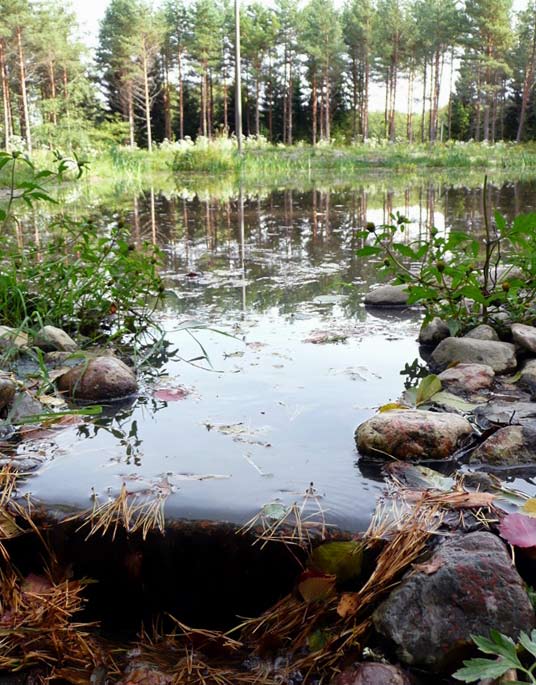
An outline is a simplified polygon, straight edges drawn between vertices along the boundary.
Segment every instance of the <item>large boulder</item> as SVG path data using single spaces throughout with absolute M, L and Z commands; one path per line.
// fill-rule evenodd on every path
M 121 398 L 134 394 L 138 388 L 136 378 L 132 370 L 118 358 L 110 356 L 102 356 L 85 362 L 71 369 L 57 379 L 58 390 L 72 398 L 85 401 L 96 401 Z
M 23 332 L 8 326 L 0 325 L 0 351 L 5 351 L 9 349 L 14 349 L 20 352 L 28 346 L 28 338 L 27 334 Z
M 435 349 L 431 356 L 431 362 L 436 369 L 442 370 L 456 363 L 485 364 L 493 368 L 495 373 L 505 373 L 515 370 L 517 363 L 514 345 L 502 342 L 481 340 L 469 338 L 457 338 L 451 337 L 442 341 Z
M 364 299 L 364 305 L 382 307 L 402 307 L 407 306 L 408 298 L 409 296 L 406 285 L 390 285 L 388 284 L 379 286 L 367 294 Z
M 534 611 L 522 580 L 513 564 L 505 544 L 496 536 L 487 532 L 472 532 L 444 542 L 423 567 L 406 575 L 400 584 L 378 608 L 374 614 L 374 623 L 378 632 L 395 643 L 399 657 L 404 663 L 426 667 L 436 672 L 456 667 L 472 648 L 472 635 L 488 635 L 491 628 L 516 639 L 521 630 L 529 631 L 535 624 Z
M 364 662 L 345 670 L 337 676 L 333 682 L 333 685 L 410 685 L 410 681 L 406 674 L 399 668 L 388 664 L 369 662 Z
M 536 354 L 536 327 L 526 325 L 518 323 L 514 323 L 511 327 L 513 341 L 523 349 L 532 354 Z
M 450 330 L 447 324 L 439 317 L 434 317 L 430 322 L 422 326 L 419 333 L 418 341 L 421 345 L 430 346 L 435 346 L 441 342 L 444 339 L 450 336 Z
M 468 394 L 484 390 L 489 389 L 493 383 L 495 375 L 493 368 L 485 364 L 459 364 L 449 368 L 438 375 L 443 387 L 454 392 L 460 392 Z
M 499 337 L 497 333 L 493 327 L 485 324 L 482 324 L 470 330 L 464 337 L 469 338 L 481 340 L 495 341 L 499 341 Z
M 536 463 L 536 422 L 532 421 L 522 425 L 512 425 L 501 428 L 485 440 L 471 455 L 470 463 L 488 464 L 494 466 L 512 466 Z
M 471 424 L 459 414 L 414 410 L 393 410 L 377 414 L 360 425 L 355 434 L 357 448 L 360 454 L 378 457 L 389 456 L 399 459 L 444 459 L 450 457 L 456 450 L 460 443 L 472 433 Z
M 46 352 L 54 351 L 69 352 L 73 352 L 78 349 L 76 342 L 63 330 L 54 326 L 48 325 L 40 329 L 34 338 L 34 345 Z

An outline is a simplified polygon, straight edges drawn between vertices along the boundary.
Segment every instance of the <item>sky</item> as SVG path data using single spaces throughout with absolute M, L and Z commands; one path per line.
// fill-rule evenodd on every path
M 91 48 L 96 48 L 100 21 L 104 15 L 107 6 L 110 0 L 71 0 L 72 5 L 78 17 L 82 36 L 87 45 Z M 372 111 L 382 111 L 384 106 L 385 90 L 381 84 L 372 84 L 369 96 L 369 106 Z M 397 96 L 397 110 L 404 113 L 407 108 L 407 91 L 408 85 L 405 79 L 401 79 L 399 85 Z M 440 108 L 448 103 L 448 84 L 450 80 L 450 71 L 447 69 L 443 76 L 440 93 Z M 527 6 L 528 0 L 513 0 L 513 9 L 516 13 Z M 273 5 L 273 0 L 259 0 L 269 6 Z M 335 4 L 341 5 L 344 0 L 335 0 Z M 418 80 L 415 85 L 416 93 L 419 89 Z M 456 80 L 456 70 L 452 79 Z M 241 0 L 244 4 L 248 0 Z
M 99 22 L 103 15 L 110 0 L 71 0 L 73 6 L 78 16 L 82 32 L 89 45 L 93 47 L 96 45 L 96 40 L 98 32 Z M 513 0 L 513 5 L 514 11 L 518 11 L 526 7 L 528 0 Z M 261 0 L 263 4 L 272 5 L 271 0 Z

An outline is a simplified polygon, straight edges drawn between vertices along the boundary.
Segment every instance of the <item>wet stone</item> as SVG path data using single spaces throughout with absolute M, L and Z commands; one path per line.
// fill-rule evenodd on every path
M 16 422 L 28 417 L 40 414 L 44 411 L 43 405 L 37 400 L 27 391 L 20 391 L 15 393 L 9 413 L 9 417 L 12 422 Z
M 523 582 L 512 562 L 506 546 L 499 538 L 489 532 L 473 532 L 444 542 L 426 564 L 426 569 L 408 572 L 402 581 L 374 613 L 374 623 L 377 631 L 396 645 L 398 657 L 406 664 L 426 667 L 436 672 L 457 667 L 473 645 L 471 635 L 488 635 L 490 630 L 494 629 L 515 639 L 521 630 L 529 631 L 535 624 L 534 612 Z
M 471 455 L 470 463 L 486 464 L 494 466 L 512 466 L 536 463 L 536 421 L 522 425 L 505 426 L 494 433 L 481 444 Z
M 421 345 L 430 346 L 435 346 L 441 342 L 445 338 L 450 337 L 450 331 L 447 324 L 439 317 L 434 317 L 430 322 L 422 327 L 419 333 L 418 341 Z
M 495 341 L 499 341 L 499 337 L 497 333 L 493 327 L 485 324 L 482 324 L 470 330 L 464 337 L 469 338 L 481 340 Z
M 34 345 L 45 351 L 50 351 L 73 352 L 78 349 L 76 342 L 63 330 L 54 326 L 48 325 L 42 328 L 36 335 L 34 339 Z
M 468 394 L 482 390 L 489 389 L 493 383 L 495 376 L 493 368 L 484 364 L 459 364 L 455 366 L 447 369 L 438 375 L 444 388 L 454 392 L 460 392 Z
M 443 370 L 456 363 L 485 364 L 491 367 L 495 373 L 506 373 L 515 370 L 517 363 L 514 345 L 508 343 L 467 338 L 457 338 L 451 337 L 442 341 L 436 348 L 431 356 L 432 365 L 439 370 Z
M 18 350 L 22 350 L 28 346 L 28 338 L 27 334 L 7 326 L 1 325 L 0 328 L 0 351 L 5 351 L 11 348 L 15 348 Z
M 480 428 L 485 429 L 496 426 L 520 425 L 529 422 L 536 421 L 536 403 L 521 401 L 514 401 L 512 402 L 492 402 L 475 408 L 474 412 L 474 416 Z
M 13 379 L 6 375 L 0 374 L 0 412 L 11 405 L 14 399 L 17 387 L 16 383 Z
M 522 348 L 532 354 L 536 354 L 536 327 L 516 323 L 511 326 L 513 341 Z
M 403 285 L 382 285 L 369 292 L 365 297 L 364 300 L 365 305 L 381 307 L 403 307 L 407 306 L 408 298 L 407 286 Z
M 338 675 L 332 683 L 332 685 L 410 685 L 410 680 L 400 668 L 387 664 L 366 662 L 347 669 Z
M 412 410 L 393 410 L 377 414 L 360 425 L 355 434 L 357 448 L 360 454 L 377 457 L 392 457 L 405 460 L 434 459 L 445 459 L 451 456 L 461 444 L 472 432 L 471 424 L 464 418 L 453 413 Z
M 136 378 L 132 370 L 124 362 L 114 357 L 98 357 L 85 362 L 71 369 L 57 379 L 58 390 L 75 399 L 86 401 L 96 401 L 110 399 L 117 399 L 134 394 L 138 388 Z
M 529 391 L 533 399 L 536 395 L 536 359 L 532 360 L 528 360 L 524 366 L 521 371 L 521 376 L 519 382 L 519 386 Z

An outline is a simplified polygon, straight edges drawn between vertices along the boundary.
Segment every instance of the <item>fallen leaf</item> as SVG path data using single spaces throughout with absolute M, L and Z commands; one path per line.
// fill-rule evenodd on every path
M 529 498 L 525 503 L 522 508 L 522 511 L 529 516 L 534 517 L 536 517 L 536 498 Z
M 162 389 L 154 391 L 153 396 L 156 399 L 167 402 L 178 401 L 185 399 L 190 394 L 189 390 L 183 387 L 172 388 Z
M 437 557 L 436 558 L 424 563 L 420 564 L 414 564 L 413 568 L 417 571 L 423 573 L 427 575 L 431 575 L 435 573 L 444 565 L 444 561 Z
M 451 409 L 462 412 L 471 412 L 482 403 L 477 403 L 469 402 L 447 391 L 441 391 L 434 394 L 431 398 L 432 402 Z
M 436 394 L 441 391 L 442 386 L 441 381 L 437 375 L 431 374 L 422 379 L 417 389 L 415 401 L 416 407 L 428 401 Z
M 358 593 L 347 592 L 342 594 L 337 607 L 337 613 L 340 617 L 344 619 L 348 616 L 355 615 L 359 609 L 360 603 L 359 597 Z
M 308 564 L 317 571 L 326 574 L 335 576 L 338 582 L 344 582 L 359 577 L 362 569 L 363 551 L 362 544 L 354 541 L 336 541 L 322 544 L 313 550 Z
M 389 411 L 398 410 L 407 410 L 408 406 L 404 404 L 396 402 L 391 402 L 393 403 L 388 403 L 383 405 L 379 407 L 378 412 L 380 413 L 384 413 Z
M 298 586 L 298 590 L 304 601 L 308 603 L 325 600 L 332 595 L 335 589 L 336 577 L 335 575 L 317 573 L 311 570 L 307 570 L 301 574 Z
M 515 546 L 523 548 L 527 548 L 536 546 L 536 518 L 518 513 L 515 513 L 506 515 L 499 526 L 499 533 L 506 541 Z

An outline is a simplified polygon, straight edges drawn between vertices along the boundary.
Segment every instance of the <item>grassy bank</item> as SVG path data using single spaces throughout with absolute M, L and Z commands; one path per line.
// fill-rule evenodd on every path
M 238 156 L 234 140 L 218 139 L 211 142 L 200 140 L 195 143 L 188 141 L 164 146 L 153 152 L 116 148 L 96 158 L 92 163 L 93 173 L 99 178 L 126 174 L 132 176 L 164 172 L 183 178 L 198 174 L 239 176 L 245 179 L 266 177 L 285 178 L 296 174 L 307 175 L 320 171 L 342 174 L 361 172 L 373 169 L 397 169 L 406 170 L 455 168 L 460 169 L 510 169 L 518 171 L 536 169 L 536 144 L 519 145 L 503 143 L 492 145 L 480 143 L 449 143 L 436 145 L 371 143 L 351 146 L 306 145 L 300 144 L 293 146 L 271 145 L 264 141 L 246 140 L 243 156 Z

